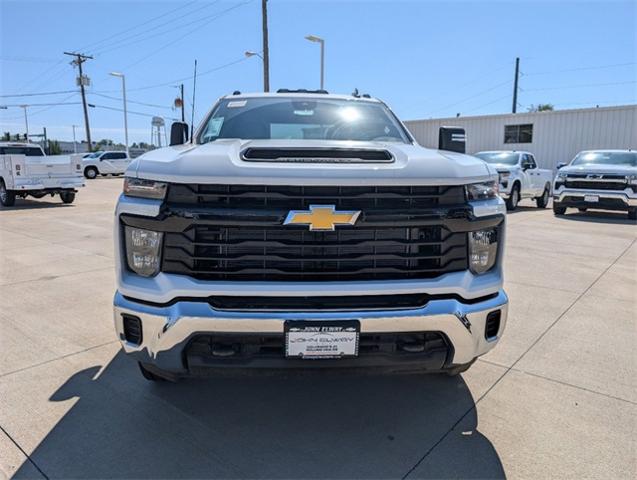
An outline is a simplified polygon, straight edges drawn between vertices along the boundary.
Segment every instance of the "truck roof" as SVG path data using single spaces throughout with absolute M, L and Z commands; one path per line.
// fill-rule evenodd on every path
M 0 146 L 5 147 L 28 147 L 41 148 L 40 144 L 35 144 L 31 143 L 23 142 L 0 141 Z
M 325 99 L 332 99 L 356 101 L 379 103 L 382 103 L 379 99 L 369 96 L 358 96 L 343 94 L 337 94 L 321 93 L 320 91 L 304 90 L 286 90 L 279 92 L 263 92 L 245 93 L 237 92 L 223 96 L 224 99 L 237 99 L 260 98 L 302 98 Z

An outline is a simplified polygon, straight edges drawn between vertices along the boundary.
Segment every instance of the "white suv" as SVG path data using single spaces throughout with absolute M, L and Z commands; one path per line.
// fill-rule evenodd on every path
M 117 175 L 123 174 L 126 170 L 131 161 L 127 153 L 122 151 L 99 151 L 83 158 L 82 161 L 84 176 L 88 179 L 94 179 L 100 174 L 104 176 L 108 174 Z

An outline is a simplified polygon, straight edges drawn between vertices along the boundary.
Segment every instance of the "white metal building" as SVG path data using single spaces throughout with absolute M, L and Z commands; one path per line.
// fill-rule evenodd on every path
M 579 151 L 594 149 L 637 149 L 637 105 L 621 106 L 525 113 L 405 121 L 406 125 L 421 145 L 428 147 L 437 148 L 438 142 L 438 131 L 440 126 L 457 126 L 465 128 L 467 139 L 466 150 L 469 154 L 487 150 L 526 150 L 534 154 L 536 159 L 541 167 L 554 169 L 559 162 L 569 162 Z

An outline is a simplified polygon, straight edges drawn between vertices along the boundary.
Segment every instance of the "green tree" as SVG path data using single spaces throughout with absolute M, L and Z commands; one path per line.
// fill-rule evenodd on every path
M 61 148 L 58 141 L 56 140 L 51 140 L 53 141 L 49 141 L 49 155 L 60 155 L 62 152 Z
M 544 104 L 531 105 L 528 109 L 529 112 L 537 112 L 550 111 L 554 111 L 554 105 L 548 103 Z

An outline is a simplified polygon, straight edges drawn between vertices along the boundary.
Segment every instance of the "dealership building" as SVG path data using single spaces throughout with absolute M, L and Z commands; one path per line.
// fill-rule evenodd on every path
M 439 127 L 444 126 L 455 126 L 464 128 L 466 132 L 466 149 L 467 153 L 489 150 L 524 150 L 533 153 L 540 167 L 554 169 L 558 163 L 570 161 L 581 150 L 602 149 L 637 149 L 637 105 L 620 106 L 510 114 L 506 114 L 405 121 L 406 125 L 420 144 L 427 147 L 437 148 Z

